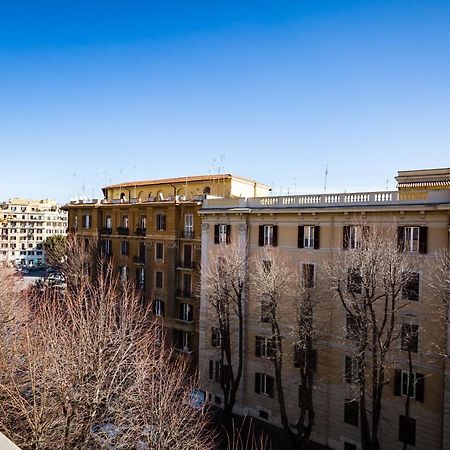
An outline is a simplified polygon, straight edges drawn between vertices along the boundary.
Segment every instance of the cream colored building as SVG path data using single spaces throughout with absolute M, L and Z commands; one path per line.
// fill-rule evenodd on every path
M 298 265 L 311 264 L 317 272 L 332 254 L 342 251 L 347 242 L 345 236 L 357 224 L 370 226 L 395 224 L 401 233 L 399 240 L 408 246 L 425 263 L 431 260 L 440 249 L 449 249 L 450 199 L 450 169 L 402 171 L 397 175 L 398 191 L 392 191 L 280 196 L 262 196 L 257 198 L 209 199 L 204 201 L 200 213 L 202 220 L 202 267 L 207 267 L 212 250 L 220 245 L 214 235 L 215 227 L 222 225 L 230 227 L 232 241 L 248 247 L 250 255 L 256 254 L 262 245 L 276 246 Z M 413 353 L 413 368 L 415 373 L 423 374 L 422 390 L 411 401 L 411 417 L 413 421 L 415 445 L 407 448 L 442 450 L 450 448 L 450 377 L 447 360 L 442 356 L 441 349 L 446 348 L 448 335 L 445 331 L 445 324 L 435 308 L 436 302 L 424 281 L 426 274 L 425 269 L 418 274 L 417 298 L 408 302 L 402 314 L 406 324 L 413 320 L 419 329 L 417 353 Z M 352 345 L 345 336 L 346 313 L 340 305 L 331 301 L 318 312 L 324 320 L 318 343 L 316 382 L 314 397 L 316 422 L 312 439 L 334 449 L 349 450 L 360 449 L 360 429 L 358 424 L 348 422 L 346 400 L 354 395 L 344 376 L 346 360 Z M 270 332 L 269 324 L 262 322 L 260 305 L 250 289 L 247 306 L 244 337 L 245 345 L 244 373 L 235 412 L 250 415 L 275 425 L 281 426 L 276 392 L 261 392 L 261 386 L 255 386 L 263 373 L 264 380 L 273 384 L 273 368 L 270 360 L 254 353 L 257 336 L 267 336 Z M 212 309 L 205 294 L 203 278 L 200 308 L 199 365 L 201 386 L 209 393 L 211 402 L 223 403 L 220 385 L 215 380 L 214 372 L 221 350 L 213 346 L 212 329 L 216 323 Z M 400 417 L 403 413 L 405 397 L 402 390 L 396 391 L 393 369 L 386 384 L 380 435 L 382 449 L 402 449 L 404 444 L 400 440 Z M 294 418 L 298 416 L 299 372 L 294 366 L 293 346 L 284 342 L 285 360 L 283 372 L 289 416 Z M 408 367 L 406 354 L 398 342 L 394 352 L 395 369 L 403 374 Z M 283 326 L 289 327 L 290 315 L 286 314 Z M 406 235 L 414 237 L 406 242 Z
M 45 263 L 45 256 L 43 248 L 43 243 L 47 237 L 66 234 L 67 226 L 67 212 L 61 210 L 54 200 L 32 200 L 17 198 L 13 198 L 8 201 L 0 204 L 0 265 L 39 265 Z

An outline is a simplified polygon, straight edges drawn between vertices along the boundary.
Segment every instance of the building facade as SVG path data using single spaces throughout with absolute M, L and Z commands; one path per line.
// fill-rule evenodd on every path
M 103 256 L 111 259 L 114 267 L 121 278 L 133 282 L 141 292 L 146 303 L 152 307 L 153 315 L 163 324 L 165 338 L 179 350 L 191 355 L 192 363 L 196 366 L 198 357 L 200 260 L 201 250 L 201 225 L 198 212 L 205 198 L 229 198 L 268 193 L 268 186 L 228 174 L 216 175 L 188 177 L 125 183 L 104 187 L 104 200 L 70 202 L 66 207 L 69 215 L 69 230 L 83 240 L 97 239 Z
M 33 200 L 13 198 L 8 201 L 0 204 L 0 265 L 32 265 L 37 266 L 45 263 L 45 256 L 43 248 L 43 243 L 47 237 L 66 234 L 67 226 L 67 212 L 62 210 L 54 200 Z
M 276 247 L 300 269 L 307 268 L 309 273 L 318 274 L 333 256 L 358 245 L 358 238 L 366 227 L 395 226 L 400 247 L 419 260 L 420 266 L 407 295 L 402 294 L 405 304 L 399 314 L 402 332 L 409 327 L 415 330 L 415 347 L 412 351 L 414 390 L 410 395 L 410 417 L 404 422 L 405 379 L 408 375 L 408 352 L 404 351 L 403 335 L 398 337 L 392 351 L 392 366 L 387 375 L 380 428 L 381 449 L 401 449 L 406 441 L 409 448 L 428 449 L 450 449 L 449 404 L 450 380 L 446 355 L 448 351 L 447 317 L 439 315 L 435 295 L 427 286 L 427 265 L 441 249 L 449 249 L 450 199 L 450 169 L 436 169 L 398 172 L 398 191 L 329 194 L 205 200 L 200 211 L 202 219 L 201 260 L 202 267 L 208 266 L 220 247 L 232 241 L 247 249 L 249 258 L 258 258 L 262 247 Z M 328 301 L 320 303 L 317 315 L 321 318 L 315 365 L 316 384 L 313 395 L 315 410 L 315 423 L 312 439 L 333 449 L 354 450 L 361 448 L 358 407 L 349 371 L 353 344 L 349 338 L 347 313 L 339 302 L 332 301 L 331 290 Z M 265 323 L 261 305 L 250 286 L 247 296 L 244 331 L 245 353 L 243 375 L 237 399 L 236 412 L 250 415 L 277 426 L 282 426 L 274 380 L 273 366 L 264 343 L 271 335 L 269 324 Z M 223 404 L 223 395 L 217 374 L 220 351 L 215 333 L 217 320 L 206 293 L 206 279 L 202 277 L 200 310 L 199 359 L 200 382 L 212 402 Z M 299 370 L 296 366 L 295 345 L 287 338 L 283 343 L 284 362 L 282 375 L 288 414 L 294 422 L 299 413 Z M 288 312 L 283 316 L 282 326 L 290 329 L 294 314 Z M 217 229 L 228 230 L 232 239 L 217 239 Z

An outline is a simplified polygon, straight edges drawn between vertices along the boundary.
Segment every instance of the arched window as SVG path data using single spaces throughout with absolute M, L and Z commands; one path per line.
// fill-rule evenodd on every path
M 127 201 L 126 194 L 122 192 L 120 195 L 120 202 L 122 202 L 122 203 Z
M 156 199 L 160 201 L 164 200 L 164 196 L 161 190 L 157 192 Z
M 203 191 L 203 192 L 205 195 L 209 195 L 211 191 L 209 186 L 206 186 Z

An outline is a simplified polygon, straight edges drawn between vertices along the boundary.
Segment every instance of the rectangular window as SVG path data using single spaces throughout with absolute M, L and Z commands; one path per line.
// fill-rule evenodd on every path
M 302 279 L 303 287 L 309 289 L 314 287 L 315 283 L 315 270 L 314 264 L 302 264 Z
M 348 270 L 347 283 L 347 291 L 353 294 L 361 294 L 362 292 L 362 278 L 360 269 L 356 268 L 349 268 Z
M 359 333 L 359 331 L 357 319 L 354 315 L 350 314 L 346 314 L 346 337 L 349 339 L 358 339 Z
M 411 352 L 416 353 L 418 352 L 418 345 L 419 329 L 418 325 L 409 323 L 403 323 L 401 330 L 401 350 L 406 351 L 410 350 Z
M 128 229 L 129 227 L 129 219 L 127 214 L 123 214 L 122 217 L 122 227 Z
M 228 242 L 227 239 L 227 228 L 228 228 L 226 224 L 219 224 L 219 244 L 225 244 Z
M 222 338 L 221 333 L 219 329 L 215 327 L 212 327 L 211 334 L 211 344 L 213 347 L 220 348 L 222 345 Z
M 192 278 L 190 274 L 184 273 L 186 274 L 183 274 L 183 291 L 184 296 L 188 297 L 192 297 Z
M 187 303 L 180 303 L 180 320 L 188 322 L 192 322 L 193 320 L 193 306 Z
M 360 248 L 363 240 L 364 236 L 367 236 L 368 232 L 368 226 L 353 225 L 348 226 L 344 226 L 343 231 L 343 249 L 355 249 Z
M 271 225 L 264 225 L 264 246 L 272 246 L 273 244 L 273 226 Z
M 414 273 L 404 274 L 402 276 L 402 284 L 403 282 L 402 291 L 402 298 L 406 300 L 415 301 L 419 301 L 419 273 L 415 272 Z
M 308 369 L 316 373 L 317 367 L 317 349 L 306 349 L 297 343 L 294 347 L 294 367 Z
M 351 425 L 356 426 L 358 426 L 358 420 L 359 404 L 357 400 L 351 399 L 347 399 L 345 400 L 344 409 L 344 422 Z
M 163 288 L 163 272 L 159 271 L 156 271 L 155 274 L 155 287 L 158 288 Z
M 260 394 L 265 395 L 271 398 L 273 397 L 274 378 L 266 374 L 262 373 L 255 373 L 255 392 Z
M 121 255 L 128 255 L 129 253 L 129 245 L 128 241 L 121 241 Z
M 193 264 L 192 257 L 193 246 L 191 245 L 185 244 L 183 247 L 183 267 L 186 268 L 193 268 Z
M 164 317 L 164 303 L 163 301 L 159 299 L 155 299 L 153 305 L 153 311 L 156 316 Z
M 147 219 L 146 215 L 142 215 L 141 213 L 140 218 L 140 226 L 141 230 L 145 231 L 146 229 L 146 219 Z
M 273 343 L 272 339 L 266 337 L 260 336 L 256 336 L 255 339 L 255 357 L 271 358 L 273 354 Z
M 179 330 L 175 330 L 176 334 L 176 347 L 181 350 L 188 353 L 191 352 L 191 338 L 190 333 Z
M 303 244 L 304 248 L 314 248 L 314 231 L 315 227 L 313 226 L 304 226 L 304 233 Z
M 82 218 L 82 224 L 83 228 L 87 229 L 91 228 L 91 215 L 83 215 Z
M 417 226 L 408 226 L 404 228 L 404 249 L 409 252 L 415 252 L 419 251 L 419 227 Z
M 165 231 L 166 229 L 166 215 L 164 214 L 157 214 L 156 217 L 156 230 L 159 231 Z
M 136 271 L 136 277 L 137 287 L 140 289 L 144 289 L 145 287 L 145 269 L 143 268 L 137 268 Z
M 194 219 L 193 214 L 186 214 L 184 217 L 184 237 L 190 239 L 194 238 Z
M 358 360 L 357 359 L 352 357 L 346 356 L 345 359 L 345 382 L 353 384 L 358 382 L 359 364 Z
M 278 226 L 274 225 L 259 225 L 259 246 L 272 246 L 276 247 L 278 244 Z
M 214 362 L 213 360 L 209 360 L 209 378 L 211 381 L 214 377 Z
M 157 242 L 155 246 L 155 258 L 158 260 L 163 260 L 164 258 L 164 244 L 161 242 Z
M 271 312 L 270 303 L 268 300 L 262 299 L 261 304 L 261 322 L 266 323 L 270 323 L 271 317 Z
M 416 440 L 416 419 L 401 415 L 399 417 L 399 441 L 408 445 L 415 446 Z
M 122 282 L 126 282 L 128 279 L 129 278 L 128 273 L 128 267 L 126 266 L 120 266 L 119 268 L 119 272 L 120 278 Z
M 105 227 L 109 230 L 113 229 L 112 228 L 112 222 L 111 215 L 106 215 L 105 220 Z

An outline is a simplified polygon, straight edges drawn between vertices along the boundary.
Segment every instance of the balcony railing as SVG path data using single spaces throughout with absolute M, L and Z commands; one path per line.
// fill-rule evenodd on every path
M 144 228 L 138 227 L 135 232 L 136 236 L 146 236 L 146 228 Z
M 195 269 L 196 267 L 196 262 L 192 261 L 178 261 L 177 266 L 178 268 L 187 269 Z
M 118 228 L 117 226 L 117 231 L 119 235 L 124 235 L 128 236 L 129 232 L 129 228 L 127 227 L 119 226 Z
M 102 227 L 100 231 L 101 234 L 110 235 L 112 233 L 112 229 L 109 227 Z
M 192 291 L 183 289 L 177 289 L 176 291 L 176 295 L 177 297 L 188 298 L 194 298 L 195 296 L 195 295 Z
M 145 264 L 145 256 L 143 255 L 135 255 L 133 258 L 133 262 L 139 264 Z

